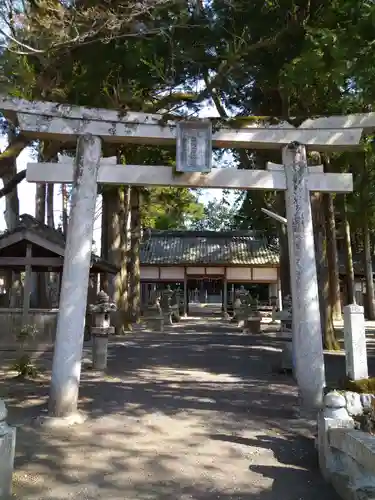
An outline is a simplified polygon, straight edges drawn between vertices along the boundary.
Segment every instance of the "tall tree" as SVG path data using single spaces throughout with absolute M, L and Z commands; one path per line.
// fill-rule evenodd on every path
M 124 333 L 131 328 L 131 319 L 129 315 L 128 286 L 128 265 L 129 257 L 128 224 L 130 209 L 130 188 L 127 186 L 118 189 L 118 195 L 117 199 L 118 205 L 118 209 L 117 213 L 111 212 L 114 218 L 113 223 L 118 225 L 118 229 L 116 232 L 115 248 L 118 254 L 119 270 L 115 282 L 115 298 L 118 308 L 119 321 L 118 322 L 118 333 Z
M 54 228 L 54 184 L 50 183 L 48 184 L 47 185 L 46 204 L 47 214 L 47 225 L 53 228 Z
M 351 235 L 350 224 L 348 214 L 348 210 L 346 196 L 344 196 L 343 203 L 343 220 L 344 230 L 345 252 L 346 285 L 347 295 L 348 304 L 353 304 L 356 302 L 355 295 L 355 281 L 353 261 L 352 252 Z
M 128 292 L 129 296 L 129 304 L 130 314 L 132 322 L 138 322 L 140 318 L 140 299 L 140 255 L 141 233 L 141 218 L 140 213 L 141 199 L 140 188 L 136 187 L 132 187 L 130 193 L 130 205 L 131 209 L 130 222 L 131 242 L 129 254 L 129 271 L 130 271 Z
M 190 229 L 201 230 L 224 231 L 234 229 L 236 223 L 235 218 L 238 212 L 237 204 L 232 204 L 226 199 L 226 195 L 224 194 L 221 200 L 210 200 L 204 207 L 204 213 L 202 219 L 192 222 Z

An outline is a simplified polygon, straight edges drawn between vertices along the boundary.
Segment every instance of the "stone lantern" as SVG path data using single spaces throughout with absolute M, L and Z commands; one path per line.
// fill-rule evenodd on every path
M 107 366 L 108 338 L 109 334 L 114 334 L 115 328 L 110 325 L 110 313 L 117 310 L 116 305 L 110 301 L 109 296 L 102 290 L 97 296 L 97 300 L 96 304 L 90 305 L 89 310 L 93 314 L 95 321 L 95 326 L 91 327 L 92 343 L 92 351 L 93 369 L 104 370 Z

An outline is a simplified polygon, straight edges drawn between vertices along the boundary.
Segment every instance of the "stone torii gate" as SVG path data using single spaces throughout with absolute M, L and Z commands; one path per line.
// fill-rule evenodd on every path
M 302 404 L 306 409 L 320 407 L 325 379 L 310 199 L 310 191 L 346 193 L 352 191 L 352 174 L 331 174 L 307 167 L 305 146 L 317 151 L 334 151 L 357 148 L 364 129 L 374 129 L 375 114 L 357 115 L 307 120 L 298 129 L 286 122 L 276 125 L 252 124 L 241 129 L 223 128 L 213 134 L 212 143 L 217 147 L 264 149 L 283 149 L 283 166 L 272 166 L 268 171 L 250 170 L 216 169 L 206 174 L 194 172 L 175 175 L 171 167 L 159 166 L 115 165 L 101 157 L 102 143 L 173 144 L 176 140 L 176 122 L 162 123 L 162 116 L 139 113 L 128 113 L 124 116 L 115 111 L 85 108 L 44 102 L 30 102 L 0 96 L 0 110 L 16 121 L 23 135 L 38 139 L 77 142 L 75 162 L 29 164 L 27 168 L 27 181 L 42 183 L 73 183 L 72 207 L 67 237 L 50 393 L 49 415 L 57 417 L 66 417 L 74 413 L 77 408 L 86 302 L 90 263 L 97 184 L 124 184 L 140 186 L 177 186 L 255 190 L 286 190 L 286 200 L 293 300 L 293 341 L 297 363 L 296 374 Z

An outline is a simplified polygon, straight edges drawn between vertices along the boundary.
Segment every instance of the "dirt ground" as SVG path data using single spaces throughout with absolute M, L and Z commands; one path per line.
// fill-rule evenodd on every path
M 87 423 L 64 430 L 49 430 L 33 427 L 30 423 L 32 418 L 46 411 L 52 353 L 41 353 L 38 363 L 46 370 L 36 381 L 21 382 L 12 380 L 7 368 L 13 353 L 2 352 L 2 378 L 0 384 L 0 396 L 4 397 L 9 409 L 9 422 L 18 426 L 14 483 L 15 498 L 29 500 L 56 500 L 73 498 L 77 500 L 231 500 L 337 500 L 336 495 L 320 476 L 312 437 L 315 431 L 315 423 L 295 418 L 294 408 L 297 404 L 295 385 L 290 376 L 275 373 L 273 367 L 278 361 L 280 341 L 271 333 L 255 336 L 241 334 L 235 326 L 213 319 L 190 319 L 172 327 L 164 335 L 139 331 L 111 343 L 109 351 L 109 367 L 105 375 L 90 370 L 90 351 L 87 345 L 84 351 L 80 403 L 80 409 L 90 415 Z M 328 379 L 344 375 L 344 356 L 327 356 Z

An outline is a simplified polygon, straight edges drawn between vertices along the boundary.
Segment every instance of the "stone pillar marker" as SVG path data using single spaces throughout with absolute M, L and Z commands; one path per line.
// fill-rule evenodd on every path
M 322 406 L 323 398 L 323 389 L 325 385 L 325 376 L 317 278 L 310 193 L 308 183 L 308 171 L 305 147 L 294 141 L 283 149 L 283 162 L 285 171 L 287 188 L 286 193 L 286 205 L 288 236 L 290 251 L 290 265 L 292 294 L 293 330 L 293 346 L 295 365 L 295 373 L 298 384 L 302 408 L 306 410 L 315 409 Z
M 75 166 L 71 212 L 67 235 L 59 311 L 53 361 L 49 403 L 49 416 L 56 417 L 68 417 L 76 412 L 78 401 L 85 316 L 92 246 L 92 240 L 97 190 L 97 177 L 101 154 L 101 139 L 90 134 L 78 137 Z
M 364 308 L 356 304 L 351 304 L 344 307 L 344 335 L 345 347 L 346 369 L 346 375 L 352 380 L 358 380 L 368 378 L 368 368 L 366 342 Z

